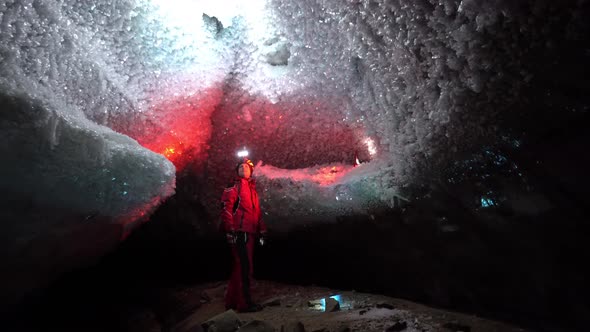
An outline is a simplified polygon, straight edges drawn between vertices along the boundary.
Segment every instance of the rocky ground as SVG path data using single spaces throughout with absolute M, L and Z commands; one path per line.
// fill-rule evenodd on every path
M 441 310 L 402 300 L 384 296 L 348 291 L 341 292 L 325 288 L 284 285 L 272 282 L 260 281 L 254 286 L 253 295 L 256 300 L 264 305 L 263 311 L 252 313 L 236 313 L 232 311 L 225 311 L 223 299 L 226 284 L 222 282 L 177 289 L 167 302 L 168 314 L 164 315 L 147 312 L 139 313 L 128 321 L 128 331 L 171 331 L 175 332 L 224 331 L 279 331 L 283 332 L 310 331 L 334 332 L 355 331 L 461 331 L 465 332 L 472 331 L 484 332 L 489 331 L 527 331 L 523 329 L 502 323 L 464 314 Z

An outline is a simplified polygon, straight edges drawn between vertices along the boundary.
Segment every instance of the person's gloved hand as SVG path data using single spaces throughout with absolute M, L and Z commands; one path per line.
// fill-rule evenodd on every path
M 264 245 L 266 242 L 266 233 L 261 233 L 259 238 L 259 242 L 261 246 L 265 246 Z
M 235 232 L 227 232 L 226 235 L 226 239 L 227 243 L 231 245 L 236 243 L 237 239 Z

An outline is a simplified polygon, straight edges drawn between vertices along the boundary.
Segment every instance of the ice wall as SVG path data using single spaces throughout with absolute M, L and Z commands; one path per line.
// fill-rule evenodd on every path
M 312 94 L 328 94 L 341 93 L 350 98 L 349 118 L 361 121 L 368 134 L 378 137 L 380 148 L 392 161 L 396 178 L 402 182 L 415 181 L 415 176 L 430 172 L 438 166 L 442 166 L 459 151 L 471 148 L 494 135 L 498 116 L 516 102 L 519 92 L 529 79 L 523 57 L 533 44 L 543 42 L 535 28 L 544 18 L 535 14 L 545 11 L 547 4 L 522 1 L 517 4 L 501 1 L 490 2 L 449 0 L 445 1 L 353 1 L 344 4 L 340 1 L 295 1 L 273 0 L 277 15 L 281 18 L 281 30 L 292 45 L 290 61 L 297 66 L 296 80 L 306 82 L 306 92 Z
M 145 149 L 136 141 L 109 128 L 128 128 L 147 113 L 148 106 L 154 99 L 152 91 L 162 91 L 174 82 L 158 80 L 158 75 L 164 75 L 156 61 L 146 61 L 141 52 L 156 52 L 153 47 L 146 50 L 138 41 L 156 37 L 142 36 L 140 31 L 149 34 L 156 30 L 142 27 L 152 22 L 144 15 L 147 7 L 133 2 L 119 2 L 115 4 L 95 4 L 72 1 L 1 1 L 0 9 L 0 151 L 3 155 L 0 180 L 2 229 L 0 255 L 3 259 L 3 280 L 1 292 L 8 303 L 74 266 L 88 264 L 110 250 L 157 207 L 165 199 L 174 193 L 176 167 L 163 156 Z

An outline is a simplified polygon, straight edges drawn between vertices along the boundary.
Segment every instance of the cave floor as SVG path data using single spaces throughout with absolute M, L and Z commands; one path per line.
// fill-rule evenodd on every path
M 326 288 L 295 286 L 266 281 L 257 281 L 253 288 L 254 300 L 262 304 L 266 303 L 262 311 L 253 313 L 237 313 L 242 326 L 253 321 L 264 321 L 279 331 L 288 323 L 301 322 L 306 331 L 421 331 L 525 331 L 527 330 L 503 323 L 469 315 L 429 307 L 408 301 L 384 296 L 350 291 L 337 291 Z M 168 327 L 160 327 L 154 316 L 140 314 L 141 318 L 129 321 L 128 330 L 160 331 L 167 330 L 178 332 L 201 331 L 201 324 L 214 317 L 225 312 L 223 297 L 225 289 L 225 282 L 217 282 L 174 290 L 175 305 L 171 306 L 167 300 L 170 313 L 166 318 Z M 339 295 L 341 309 L 333 312 L 324 311 L 320 304 L 321 299 Z

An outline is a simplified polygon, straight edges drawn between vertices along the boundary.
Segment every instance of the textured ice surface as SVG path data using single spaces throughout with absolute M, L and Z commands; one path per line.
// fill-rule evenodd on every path
M 523 52 L 543 37 L 534 30 L 548 5 L 528 4 L 533 13 L 527 17 L 509 2 L 446 1 L 291 1 L 283 0 L 215 3 L 199 1 L 105 1 L 99 2 L 19 0 L 0 3 L 0 78 L 5 92 L 50 105 L 57 118 L 76 115 L 134 138 L 142 145 L 169 158 L 180 168 L 195 157 L 204 158 L 232 154 L 240 144 L 259 152 L 253 156 L 275 166 L 293 168 L 352 161 L 351 157 L 367 137 L 374 139 L 377 153 L 370 158 L 383 162 L 379 175 L 391 186 L 378 186 L 375 196 L 384 197 L 383 204 L 391 200 L 392 193 L 452 158 L 455 153 L 494 134 L 496 117 L 516 100 L 519 92 L 530 77 L 522 68 Z M 234 135 L 221 146 L 211 146 L 209 141 L 216 131 L 231 136 L 231 131 L 248 130 L 247 140 Z M 227 166 L 214 161 L 208 165 L 210 174 L 222 174 L 214 168 Z M 322 132 L 340 141 L 327 144 Z M 48 123 L 44 131 L 60 133 Z M 219 190 L 217 181 L 207 192 Z M 350 128 L 348 133 L 333 129 Z
M 522 54 L 528 45 L 523 45 L 520 39 L 536 21 L 532 18 L 526 22 L 519 19 L 519 14 L 500 1 L 492 3 L 477 1 L 352 1 L 345 4 L 340 1 L 302 1 L 272 0 L 273 6 L 281 20 L 281 30 L 292 45 L 290 62 L 294 68 L 293 80 L 301 83 L 301 93 L 325 95 L 343 94 L 351 102 L 343 116 L 362 122 L 368 133 L 377 136 L 382 156 L 393 160 L 395 177 L 402 182 L 410 182 L 432 162 L 444 162 L 457 151 L 493 133 L 495 117 L 514 101 L 526 79 L 526 72 L 521 70 Z
M 154 73 L 143 71 L 149 64 L 139 68 L 142 47 L 134 43 L 134 35 L 143 30 L 138 19 L 143 8 L 134 8 L 133 2 L 120 2 L 115 5 L 82 3 L 78 2 L 10 1 L 0 3 L 0 58 L 0 85 L 2 89 L 2 152 L 10 162 L 4 163 L 3 192 L 8 195 L 17 193 L 31 197 L 35 204 L 69 209 L 77 213 L 97 214 L 127 221 L 135 219 L 133 214 L 148 211 L 174 192 L 174 167 L 166 159 L 143 148 L 135 141 L 108 128 L 120 114 L 141 112 L 149 89 L 153 88 L 145 78 Z
M 320 220 L 327 222 L 335 222 L 338 216 L 363 215 L 368 215 L 379 212 L 383 207 L 398 207 L 404 198 L 399 197 L 399 191 L 392 175 L 392 167 L 381 161 L 374 161 L 370 163 L 363 163 L 356 167 L 339 163 L 302 169 L 290 170 L 278 169 L 271 166 L 257 165 L 256 170 L 258 184 L 263 190 L 261 197 L 266 216 L 273 217 L 266 222 L 276 230 L 287 230 L 293 226 Z
M 175 166 L 162 156 L 140 146 L 136 141 L 109 128 L 116 122 L 123 128 L 130 123 L 128 114 L 141 114 L 150 100 L 147 96 L 154 89 L 164 89 L 156 81 L 158 64 L 142 58 L 142 52 L 153 52 L 154 48 L 143 48 L 133 36 L 149 30 L 140 27 L 150 21 L 138 19 L 143 9 L 135 6 L 136 2 L 124 2 L 95 4 L 75 1 L 1 1 L 0 6 L 0 151 L 2 155 L 0 186 L 2 197 L 0 214 L 3 224 L 1 253 L 5 282 L 0 290 L 7 301 L 71 268 L 112 249 L 140 220 L 144 220 L 159 203 L 174 192 Z
M 4 95 L 0 97 L 5 113 L 0 122 L 1 134 L 0 153 L 4 156 L 2 166 L 2 192 L 18 197 L 27 197 L 36 206 L 68 210 L 81 214 L 107 216 L 124 223 L 133 221 L 151 211 L 162 200 L 174 192 L 175 167 L 162 156 L 141 147 L 136 141 L 90 121 L 81 114 L 69 109 L 67 105 L 40 100 L 24 93 L 20 95 Z
M 266 210 L 278 219 L 291 211 L 325 220 L 351 213 L 365 213 L 373 206 L 391 206 L 400 189 L 422 180 L 443 167 L 459 153 L 495 136 L 498 120 L 518 101 L 519 93 L 531 79 L 524 62 L 531 47 L 543 45 L 553 2 L 535 1 L 422 0 L 360 1 L 323 0 L 313 1 L 272 0 L 266 1 L 154 1 L 0 0 L 0 87 L 3 166 L 1 190 L 6 198 L 19 197 L 37 207 L 67 208 L 83 216 L 101 215 L 133 223 L 139 211 L 149 210 L 172 193 L 175 168 L 160 155 L 164 155 L 180 169 L 196 159 L 207 173 L 204 201 L 212 210 L 233 166 L 233 153 L 246 144 L 254 153 L 253 158 L 269 164 L 255 173 L 266 187 Z M 322 168 L 352 164 L 355 151 L 371 162 L 348 171 L 329 185 L 312 179 Z M 40 223 L 42 213 L 27 205 L 10 209 L 11 220 L 27 229 L 27 216 Z M 374 139 L 376 153 L 371 155 L 365 139 Z M 276 169 L 312 168 L 295 172 Z

